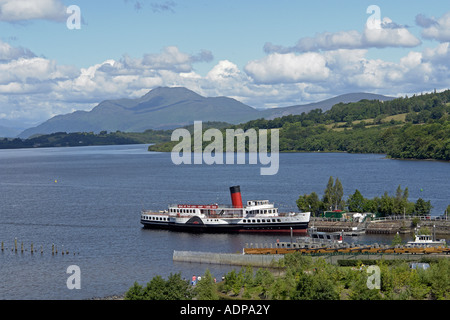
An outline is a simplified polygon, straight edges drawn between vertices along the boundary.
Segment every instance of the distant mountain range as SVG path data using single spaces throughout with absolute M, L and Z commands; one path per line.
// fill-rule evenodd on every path
M 32 126 L 34 124 L 28 124 L 17 121 L 5 119 L 0 119 L 0 137 L 15 137 L 25 130 L 26 129 Z
M 259 111 L 234 99 L 226 97 L 204 97 L 188 89 L 181 87 L 157 87 L 140 98 L 132 99 L 107 100 L 100 103 L 90 111 L 78 111 L 68 114 L 56 116 L 35 127 L 25 130 L 17 136 L 24 139 L 37 134 L 48 134 L 56 132 L 94 132 L 107 131 L 142 132 L 148 129 L 171 129 L 191 124 L 196 120 L 207 121 L 218 121 L 236 124 L 260 118 L 271 119 L 291 114 L 298 114 L 319 108 L 326 111 L 336 104 L 342 102 L 346 103 L 359 101 L 363 99 L 374 100 L 392 100 L 394 97 L 365 93 L 358 93 L 346 94 L 315 103 Z
M 350 93 L 341 95 L 328 99 L 319 102 L 302 105 L 297 105 L 288 107 L 276 108 L 263 111 L 261 112 L 265 114 L 264 118 L 271 120 L 280 117 L 290 115 L 298 115 L 304 112 L 308 112 L 315 109 L 322 109 L 324 112 L 330 109 L 335 105 L 339 103 L 346 103 L 357 102 L 365 99 L 368 100 L 375 100 L 386 101 L 395 99 L 394 97 L 390 97 L 376 94 L 366 93 Z

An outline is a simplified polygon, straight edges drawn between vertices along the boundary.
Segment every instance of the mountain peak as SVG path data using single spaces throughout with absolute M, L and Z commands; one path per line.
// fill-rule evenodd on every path
M 198 99 L 202 99 L 203 97 L 196 93 L 184 87 L 158 87 L 151 90 L 146 94 L 143 97 L 139 98 L 140 102 L 144 102 L 154 98 L 163 96 L 164 97 L 171 97 L 171 100 L 179 100 Z
M 388 99 L 388 97 L 363 93 L 347 94 L 320 102 L 304 105 L 279 108 L 262 111 L 257 110 L 234 99 L 226 97 L 218 97 L 210 98 L 204 97 L 184 87 L 157 87 L 138 99 L 129 99 L 107 100 L 100 103 L 89 112 L 75 112 L 70 114 L 56 116 L 37 126 L 23 131 L 18 137 L 25 138 L 35 134 L 46 134 L 59 131 L 68 132 L 99 132 L 104 130 L 111 131 L 143 132 L 148 129 L 171 129 L 191 124 L 195 121 L 218 121 L 236 124 L 260 118 L 270 119 L 290 114 L 300 114 L 319 107 L 324 111 L 329 109 L 335 104 L 342 102 L 346 103 L 358 101 L 362 99 Z

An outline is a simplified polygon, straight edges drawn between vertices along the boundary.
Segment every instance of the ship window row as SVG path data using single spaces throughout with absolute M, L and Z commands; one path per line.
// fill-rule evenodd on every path
M 195 209 L 183 209 L 175 208 L 171 208 L 170 207 L 169 212 L 174 213 L 195 213 Z
M 143 216 L 144 220 L 155 221 L 169 221 L 168 217 L 164 217 L 152 216 Z
M 247 213 L 252 214 L 270 214 L 277 213 L 277 209 L 266 209 L 262 210 L 262 209 L 260 210 L 252 210 Z
M 270 222 L 268 223 L 273 222 L 281 222 L 281 219 L 244 219 L 243 222 L 246 223 L 265 223 Z

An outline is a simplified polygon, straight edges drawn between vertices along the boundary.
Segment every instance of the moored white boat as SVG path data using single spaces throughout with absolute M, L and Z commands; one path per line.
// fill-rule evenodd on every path
M 433 240 L 432 236 L 431 235 L 423 234 L 417 234 L 419 235 L 415 235 L 415 240 L 413 241 L 408 241 L 406 245 L 409 247 L 435 247 L 442 246 L 442 247 L 446 246 L 446 240 L 444 239 L 439 239 Z
M 279 213 L 277 208 L 267 200 L 249 200 L 244 207 L 239 186 L 232 186 L 230 190 L 232 202 L 232 206 L 214 204 L 204 205 L 182 204 L 169 205 L 168 209 L 162 212 L 144 211 L 141 214 L 141 224 L 146 228 L 157 228 L 181 231 L 202 232 L 266 232 L 281 233 L 285 232 L 302 233 L 306 233 L 310 217 L 310 212 L 299 212 Z

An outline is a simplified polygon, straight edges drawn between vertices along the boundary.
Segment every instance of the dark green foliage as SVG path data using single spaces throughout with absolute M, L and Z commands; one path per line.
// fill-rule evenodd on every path
M 125 294 L 125 299 L 128 300 L 191 300 L 193 296 L 193 293 L 188 281 L 182 279 L 180 274 L 171 274 L 166 281 L 159 275 L 151 279 L 144 288 L 136 282 L 134 284 Z
M 440 93 L 432 93 L 410 97 L 400 98 L 389 101 L 375 101 L 364 100 L 354 103 L 339 103 L 324 113 L 319 109 L 297 115 L 290 115 L 271 120 L 259 119 L 228 127 L 232 129 L 280 129 L 279 150 L 283 152 L 318 152 L 381 153 L 393 158 L 406 159 L 432 159 L 450 161 L 450 122 L 448 114 L 450 113 L 450 89 Z M 176 142 L 168 142 L 151 147 L 151 151 L 171 151 Z M 387 122 L 385 117 L 406 114 L 405 122 L 393 119 Z M 221 127 L 223 133 L 225 128 Z
M 365 206 L 365 200 L 364 198 L 358 189 L 356 189 L 354 194 L 350 196 L 347 202 L 349 212 L 364 212 Z
M 298 253 L 287 254 L 279 263 L 279 267 L 284 271 L 274 273 L 266 269 L 258 269 L 255 273 L 251 267 L 242 268 L 238 273 L 234 269 L 225 275 L 225 281 L 217 284 L 208 269 L 195 287 L 190 286 L 187 281 L 181 279 L 179 274 L 171 275 L 167 281 L 159 276 L 154 277 L 144 288 L 136 282 L 126 293 L 125 300 L 186 300 L 193 299 L 202 300 L 235 299 L 258 300 L 263 299 L 284 300 L 431 300 L 450 299 L 450 260 L 445 258 L 427 258 L 422 261 L 430 264 L 428 269 L 412 269 L 407 262 L 395 260 L 370 260 L 364 261 L 346 260 L 340 261 L 339 266 L 329 264 L 322 258 L 314 258 Z M 374 265 L 378 267 L 380 279 L 380 288 L 369 288 L 368 283 L 374 271 L 368 269 L 366 265 Z
M 315 216 L 320 216 L 324 211 L 340 209 L 348 209 L 349 212 L 357 212 L 361 213 L 366 212 L 378 213 L 379 216 L 402 215 L 429 215 L 431 211 L 432 207 L 430 200 L 426 201 L 420 198 L 415 203 L 408 201 L 409 191 L 407 187 L 403 190 L 400 185 L 397 187 L 395 196 L 390 196 L 386 190 L 381 197 L 376 197 L 372 199 L 368 199 L 363 196 L 359 190 L 355 190 L 354 194 L 350 195 L 346 201 L 343 200 L 343 187 L 338 177 L 334 183 L 333 177 L 330 177 L 327 184 L 322 200 L 319 200 L 319 196 L 315 193 L 300 195 L 296 202 L 298 208 L 303 211 L 310 212 Z
M 207 269 L 201 279 L 197 284 L 195 290 L 195 294 L 198 300 L 217 300 L 218 296 L 215 282 L 213 277 L 208 269 Z
M 30 148 L 43 147 L 68 147 L 81 146 L 104 145 L 120 145 L 131 144 L 158 143 L 170 140 L 171 131 L 162 131 L 148 130 L 142 133 L 126 133 L 118 131 L 109 133 L 103 131 L 98 134 L 94 134 L 93 132 L 85 133 L 78 132 L 74 133 L 59 132 L 51 134 L 38 136 L 23 140 L 18 138 L 14 139 L 6 139 L 0 140 L 0 149 Z
M 415 206 L 415 210 L 416 214 L 421 215 L 429 215 L 431 210 L 432 206 L 430 201 L 426 201 L 421 198 L 419 198 L 416 203 Z
M 298 208 L 303 211 L 306 212 L 311 212 L 314 216 L 318 216 L 320 211 L 321 211 L 323 206 L 323 202 L 320 201 L 318 195 L 314 192 L 310 193 L 312 194 L 306 195 L 300 195 L 296 202 Z

